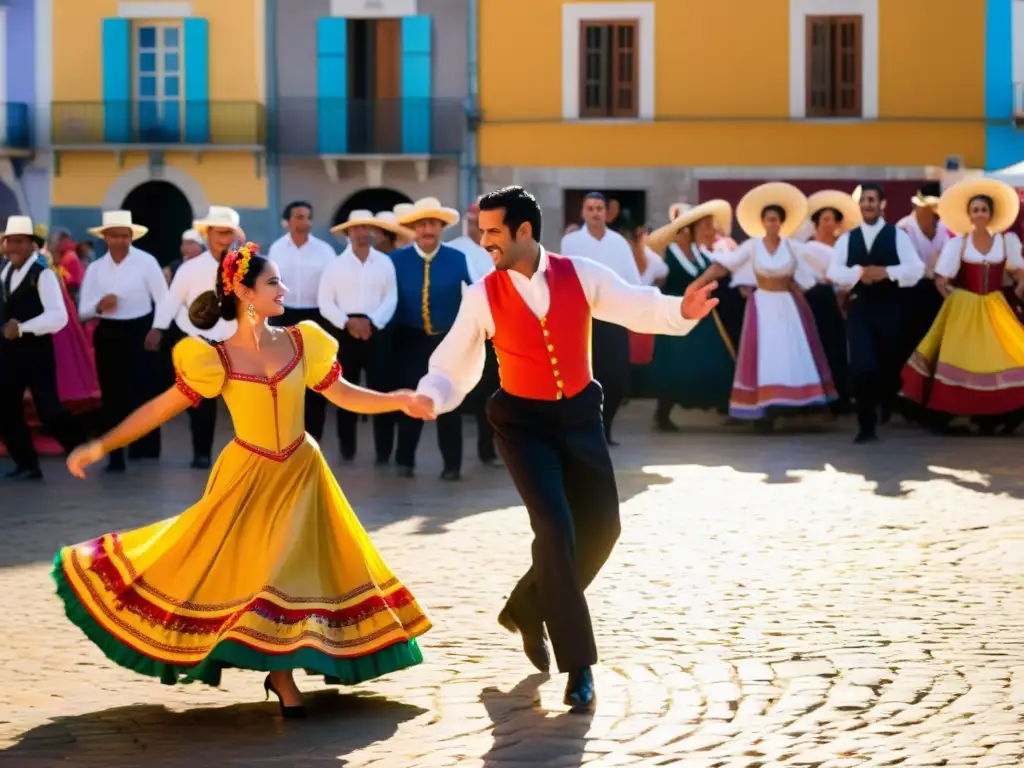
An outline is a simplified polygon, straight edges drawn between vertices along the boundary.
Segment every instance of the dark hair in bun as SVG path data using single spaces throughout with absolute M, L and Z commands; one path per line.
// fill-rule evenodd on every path
M 768 213 L 775 212 L 783 224 L 786 220 L 787 216 L 785 208 L 777 204 L 769 204 L 762 209 L 761 216 L 762 221 Z
M 236 251 L 228 252 L 217 269 L 215 287 L 199 295 L 189 306 L 189 319 L 194 326 L 202 331 L 212 329 L 220 319 L 228 321 L 236 320 L 238 316 L 238 299 L 231 288 L 226 294 L 225 287 L 225 272 L 228 272 L 229 282 L 234 283 L 234 276 L 241 263 L 246 263 L 246 269 L 238 284 L 252 289 L 267 263 L 266 258 L 258 254 L 258 246 L 251 242 Z

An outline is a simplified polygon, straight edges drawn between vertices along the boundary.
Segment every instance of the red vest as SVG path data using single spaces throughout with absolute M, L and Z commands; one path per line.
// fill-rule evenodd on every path
M 575 396 L 592 381 L 591 354 L 591 310 L 575 268 L 570 259 L 549 253 L 546 275 L 550 293 L 550 306 L 546 316 L 538 319 L 521 297 L 507 271 L 493 271 L 484 280 L 495 329 L 492 339 L 499 365 L 501 388 L 513 396 L 548 401 Z

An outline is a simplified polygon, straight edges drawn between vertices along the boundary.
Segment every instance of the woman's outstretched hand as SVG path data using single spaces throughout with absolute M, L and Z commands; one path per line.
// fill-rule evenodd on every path
M 79 446 L 72 450 L 67 459 L 66 464 L 68 469 L 72 475 L 80 479 L 86 479 L 85 467 L 97 462 L 102 459 L 105 454 L 101 442 L 97 440 Z
M 412 418 L 427 420 L 433 420 L 436 418 L 435 407 L 432 399 L 424 395 L 420 395 L 411 390 L 397 390 L 391 394 L 398 397 L 401 404 L 401 411 Z

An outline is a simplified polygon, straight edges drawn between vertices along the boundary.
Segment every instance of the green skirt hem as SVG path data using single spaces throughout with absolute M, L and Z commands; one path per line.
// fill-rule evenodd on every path
M 179 666 L 156 660 L 132 648 L 105 630 L 82 603 L 66 577 L 60 551 L 54 559 L 51 575 L 56 585 L 56 591 L 64 606 L 65 615 L 113 662 L 129 670 L 158 679 L 164 684 L 200 682 L 219 687 L 223 668 L 235 668 L 266 672 L 303 669 L 331 678 L 334 684 L 353 685 L 422 663 L 423 657 L 417 641 L 413 639 L 392 645 L 365 656 L 350 658 L 336 658 L 316 649 L 304 648 L 284 654 L 268 654 L 232 640 L 224 640 L 217 644 L 202 662 L 193 666 Z

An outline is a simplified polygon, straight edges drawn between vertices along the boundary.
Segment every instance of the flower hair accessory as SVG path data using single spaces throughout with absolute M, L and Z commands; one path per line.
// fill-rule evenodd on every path
M 249 272 L 251 257 L 258 252 L 259 246 L 252 242 L 246 242 L 244 246 L 235 251 L 228 252 L 223 261 L 222 272 L 222 282 L 223 292 L 225 297 L 232 295 Z

